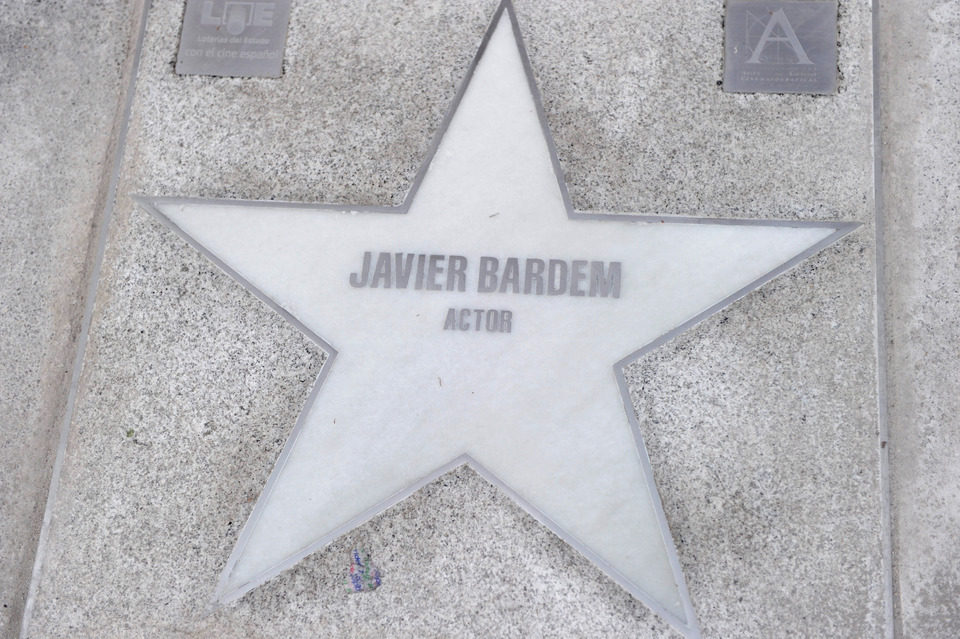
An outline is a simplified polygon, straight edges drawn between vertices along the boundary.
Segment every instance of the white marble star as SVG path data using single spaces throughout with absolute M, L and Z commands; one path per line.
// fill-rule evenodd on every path
M 216 597 L 221 603 L 237 598 L 460 463 L 469 463 L 689 638 L 700 635 L 621 370 L 624 364 L 716 311 L 853 229 L 846 223 L 796 223 L 590 215 L 572 212 L 512 8 L 502 3 L 429 157 L 401 208 L 361 207 L 141 197 L 140 202 L 332 353 L 224 570 Z M 481 292 L 481 258 L 497 258 L 496 290 Z M 549 295 L 548 287 L 561 288 L 560 270 L 567 270 L 562 294 Z M 520 270 L 513 280 L 512 256 Z

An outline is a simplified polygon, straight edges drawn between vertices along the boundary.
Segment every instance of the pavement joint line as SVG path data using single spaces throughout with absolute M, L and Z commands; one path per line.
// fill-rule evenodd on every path
M 896 635 L 895 628 L 892 525 L 892 505 L 891 500 L 889 454 L 890 445 L 887 382 L 887 342 L 885 321 L 887 307 L 886 294 L 883 169 L 881 79 L 880 38 L 880 0 L 872 0 L 872 19 L 873 127 L 873 163 L 876 297 L 875 303 L 877 380 L 877 411 L 880 499 L 884 634 L 885 639 L 894 639 Z
M 94 257 L 88 278 L 81 327 L 77 340 L 68 393 L 61 424 L 58 444 L 34 558 L 34 563 L 20 627 L 20 639 L 26 639 L 46 554 L 54 508 L 58 497 L 60 479 L 76 403 L 80 379 L 82 372 L 107 241 L 115 204 L 120 172 L 125 153 L 130 117 L 135 94 L 147 20 L 153 0 L 143 0 L 139 25 L 129 69 L 129 75 L 121 116 L 121 121 L 103 210 L 100 217 Z

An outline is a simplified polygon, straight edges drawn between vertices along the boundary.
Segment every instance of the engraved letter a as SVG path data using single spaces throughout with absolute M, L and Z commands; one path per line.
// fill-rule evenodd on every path
M 766 26 L 760 39 L 747 63 L 760 63 L 760 56 L 769 42 L 785 42 L 791 46 L 797 58 L 797 64 L 813 64 L 807 55 L 782 8 L 774 12 Z M 783 35 L 772 35 L 776 26 L 781 28 Z

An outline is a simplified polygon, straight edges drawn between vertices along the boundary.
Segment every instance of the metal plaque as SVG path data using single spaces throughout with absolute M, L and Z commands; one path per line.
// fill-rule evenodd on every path
M 290 0 L 187 0 L 176 68 L 176 73 L 183 74 L 242 77 L 279 77 L 281 72 L 290 11 Z
M 726 92 L 831 94 L 837 91 L 837 0 L 779 1 L 755 0 L 728 0 L 725 23 L 725 65 L 723 87 Z

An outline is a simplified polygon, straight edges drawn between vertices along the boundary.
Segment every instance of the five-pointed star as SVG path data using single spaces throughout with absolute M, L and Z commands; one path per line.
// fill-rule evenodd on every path
M 794 223 L 591 215 L 572 212 L 512 8 L 506 0 L 499 8 L 427 161 L 401 208 L 357 207 L 143 197 L 140 202 L 332 353 L 222 574 L 217 599 L 233 600 L 460 463 L 469 463 L 687 636 L 700 634 L 623 378 L 622 366 L 840 237 L 854 227 L 843 223 Z M 522 269 L 540 259 L 548 267 L 540 290 L 537 277 L 506 275 L 511 256 Z M 497 287 L 481 292 L 480 260 L 497 258 Z M 551 259 L 568 271 L 562 294 L 550 294 Z M 619 290 L 614 294 L 614 264 L 620 264 Z M 594 263 L 600 263 L 599 280 L 594 282 Z

